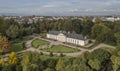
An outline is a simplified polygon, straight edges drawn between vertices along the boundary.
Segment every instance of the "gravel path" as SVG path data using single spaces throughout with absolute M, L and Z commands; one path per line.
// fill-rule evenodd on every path
M 41 52 L 44 54 L 49 55 L 50 53 L 51 52 L 47 52 L 40 50 L 38 49 L 40 48 L 36 49 L 31 46 L 31 42 L 37 38 L 43 40 L 50 42 L 50 44 L 48 48 L 49 48 L 53 45 L 62 45 L 67 46 L 71 48 L 75 48 L 81 51 L 70 53 L 63 53 L 64 55 L 69 56 L 75 57 L 80 55 L 84 53 L 85 52 L 92 52 L 97 49 L 105 47 L 111 48 L 115 48 L 115 47 L 108 45 L 102 43 L 95 47 L 96 48 L 90 49 L 78 48 L 78 47 L 65 44 L 61 42 L 57 41 L 50 40 L 38 37 L 34 37 L 33 39 L 26 42 L 26 47 L 29 48 L 24 51 L 31 51 L 40 53 Z M 59 57 L 60 53 L 53 53 L 53 55 L 58 55 Z
M 40 53 L 41 52 L 46 55 L 50 55 L 50 52 L 46 52 L 39 49 L 42 47 L 37 48 L 37 49 L 33 47 L 32 46 L 31 44 L 33 40 L 38 39 L 36 38 L 50 42 L 51 43 L 47 46 L 49 47 L 45 46 L 44 47 L 42 46 L 44 48 L 49 48 L 53 45 L 62 45 L 67 46 L 71 48 L 75 48 L 81 51 L 70 53 L 62 53 L 64 55 L 74 57 L 79 56 L 86 52 L 90 52 L 90 53 L 98 49 L 106 47 L 115 49 L 117 47 L 112 46 L 102 43 L 98 45 L 92 49 L 81 48 L 74 46 L 65 44 L 61 42 L 57 41 L 50 40 L 38 37 L 34 36 L 33 35 L 34 38 L 30 40 L 28 40 L 25 44 L 25 45 L 27 49 L 16 53 L 20 53 L 28 51 L 36 52 Z M 5 54 L 4 57 L 5 61 L 6 59 L 7 61 L 9 54 Z M 52 54 L 55 55 L 60 56 L 61 53 L 54 53 Z

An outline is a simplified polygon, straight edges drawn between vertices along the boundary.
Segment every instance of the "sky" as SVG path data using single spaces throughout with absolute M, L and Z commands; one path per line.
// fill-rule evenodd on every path
M 119 15 L 120 13 L 120 0 L 0 0 L 0 14 L 9 14 L 26 15 L 43 15 L 48 16 L 46 15 L 51 16 L 72 16 L 89 15 Z

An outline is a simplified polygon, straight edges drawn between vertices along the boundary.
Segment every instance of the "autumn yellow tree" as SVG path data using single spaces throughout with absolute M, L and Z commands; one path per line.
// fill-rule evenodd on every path
M 9 42 L 7 38 L 4 36 L 0 35 L 0 48 L 1 52 L 3 52 L 7 50 L 11 47 Z
M 18 60 L 18 59 L 15 52 L 11 52 L 8 59 L 8 63 L 11 64 L 17 64 Z
M 1 58 L 0 61 L 0 65 L 4 66 L 5 64 L 4 58 Z

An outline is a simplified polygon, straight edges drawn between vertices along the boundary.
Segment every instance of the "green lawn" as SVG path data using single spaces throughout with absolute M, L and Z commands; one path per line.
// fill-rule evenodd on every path
M 50 48 L 42 50 L 44 51 L 51 52 L 66 53 L 77 52 L 79 50 L 71 48 L 70 48 L 66 46 L 60 45 L 55 45 Z
M 48 45 L 50 43 L 46 41 L 38 39 L 37 39 L 32 42 L 32 46 L 36 48 L 43 45 Z
M 14 51 L 15 52 L 20 51 L 24 49 L 23 47 L 23 43 L 31 38 L 29 36 L 25 36 L 27 37 L 23 37 L 22 39 L 17 39 L 11 42 L 11 46 L 12 46 L 10 49 L 10 51 Z

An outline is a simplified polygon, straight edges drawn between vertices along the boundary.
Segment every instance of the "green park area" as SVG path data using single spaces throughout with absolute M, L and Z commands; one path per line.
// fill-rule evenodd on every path
M 28 36 L 22 38 L 21 39 L 17 39 L 11 42 L 11 46 L 10 51 L 12 51 L 16 52 L 20 51 L 24 49 L 24 43 L 31 38 Z
M 40 39 L 36 39 L 32 42 L 32 46 L 36 48 L 40 47 L 38 46 L 48 45 L 50 43 L 48 42 Z
M 52 48 L 44 49 L 44 51 L 51 52 L 64 53 L 68 53 L 77 52 L 79 50 L 72 48 L 70 48 L 66 46 L 60 45 L 53 45 L 55 46 L 50 47 Z

